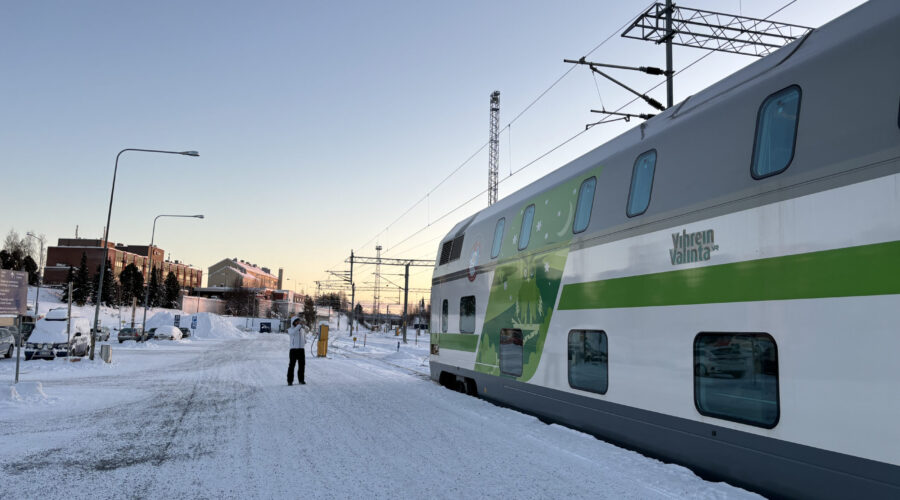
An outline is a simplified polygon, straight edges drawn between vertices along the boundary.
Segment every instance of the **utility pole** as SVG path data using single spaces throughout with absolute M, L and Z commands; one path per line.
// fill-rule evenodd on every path
M 376 262 L 374 294 L 374 311 L 377 324 L 380 314 L 379 302 L 380 296 L 381 263 L 381 252 L 383 247 L 380 245 L 376 245 Z
M 666 24 L 665 45 L 666 43 L 666 58 L 667 108 L 672 107 L 674 102 L 673 91 L 673 61 L 672 40 L 673 36 L 672 25 L 672 21 L 673 7 L 672 0 L 666 0 L 665 20 Z
M 403 323 L 402 322 L 403 328 L 403 336 L 402 340 L 405 345 L 407 342 L 407 335 L 408 313 L 408 301 L 409 279 L 409 268 L 410 264 L 408 262 L 405 266 L 404 296 Z
M 353 269 L 354 253 L 351 249 L 350 264 L 350 278 L 351 290 L 350 319 L 350 336 L 352 336 L 353 332 L 355 313 L 355 285 L 353 282 Z
M 488 206 L 492 205 L 498 201 L 499 167 L 499 102 L 500 92 L 495 90 L 490 96 L 490 119 L 489 128 L 490 132 L 489 141 L 489 163 L 488 186 Z

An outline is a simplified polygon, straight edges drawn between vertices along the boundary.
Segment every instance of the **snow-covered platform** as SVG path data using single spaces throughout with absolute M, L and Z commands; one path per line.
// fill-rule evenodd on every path
M 370 333 L 364 348 L 359 334 L 356 349 L 347 333 L 332 331 L 333 346 L 328 358 L 312 358 L 308 349 L 306 385 L 286 386 L 288 337 L 277 334 L 238 339 L 114 344 L 113 364 L 85 361 L 78 363 L 31 361 L 23 364 L 22 380 L 42 383 L 22 389 L 27 396 L 0 398 L 0 489 L 11 498 L 472 498 L 744 498 L 755 496 L 725 484 L 705 482 L 685 468 L 656 461 L 560 426 L 547 425 L 532 417 L 445 389 L 427 380 L 427 339 L 423 336 L 396 350 L 397 337 Z M 15 359 L 0 360 L 0 375 L 6 388 L 12 380 Z

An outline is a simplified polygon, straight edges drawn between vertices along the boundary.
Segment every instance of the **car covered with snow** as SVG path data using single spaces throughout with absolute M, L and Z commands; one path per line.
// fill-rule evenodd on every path
M 83 356 L 88 353 L 90 346 L 90 322 L 85 318 L 72 314 L 70 335 L 67 331 L 68 315 L 66 309 L 61 308 L 52 310 L 43 318 L 37 321 L 34 329 L 25 346 L 25 360 L 46 359 L 50 360 L 66 356 L 70 353 L 75 356 Z M 71 346 L 68 342 L 71 337 Z
M 178 328 L 174 326 L 169 325 L 157 327 L 153 333 L 153 338 L 158 339 L 178 340 L 182 339 L 183 335 L 182 331 Z

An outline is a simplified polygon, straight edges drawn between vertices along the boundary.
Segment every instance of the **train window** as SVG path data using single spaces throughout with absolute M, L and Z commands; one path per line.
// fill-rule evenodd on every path
M 460 305 L 459 328 L 460 333 L 474 333 L 476 320 L 475 304 L 476 304 L 474 296 L 467 296 L 460 299 Z
M 796 141 L 801 95 L 800 87 L 794 85 L 769 96 L 759 107 L 751 168 L 751 173 L 754 179 L 760 179 L 781 173 L 786 170 L 793 159 Z
M 501 329 L 500 340 L 499 361 L 501 373 L 518 377 L 522 375 L 523 367 L 523 338 L 521 329 Z
M 532 227 L 535 209 L 535 205 L 532 204 L 527 207 L 524 212 L 518 240 L 518 250 L 522 250 L 526 249 L 529 243 Z
M 766 333 L 711 333 L 701 332 L 694 338 L 694 394 L 695 404 L 700 414 L 766 428 L 774 428 L 779 419 L 779 402 L 777 349 L 774 339 Z
M 568 337 L 568 378 L 569 384 L 572 388 L 605 394 L 608 388 L 608 343 L 606 334 L 602 331 L 584 330 L 571 330 Z
M 464 238 L 464 234 L 458 236 L 452 240 L 452 249 L 451 249 L 449 261 L 454 261 L 459 259 L 462 251 Z
M 439 265 L 447 264 L 450 260 L 450 256 L 452 248 L 452 240 L 442 243 L 442 245 L 439 260 Z
M 502 239 L 505 227 L 505 218 L 500 218 L 497 222 L 495 229 L 494 237 L 492 245 L 491 254 L 491 258 L 495 258 L 499 255 L 501 248 L 502 243 Z
M 573 223 L 573 233 L 579 233 L 586 230 L 590 221 L 591 214 L 596 184 L 596 177 L 591 177 L 583 182 L 579 190 L 576 206 L 574 222 Z
M 447 333 L 448 329 L 449 305 L 448 300 L 444 299 L 442 303 L 441 318 L 441 333 Z
M 657 154 L 656 150 L 650 150 L 637 157 L 634 165 L 626 211 L 628 217 L 633 217 L 643 214 L 647 209 L 649 205 L 652 190 Z

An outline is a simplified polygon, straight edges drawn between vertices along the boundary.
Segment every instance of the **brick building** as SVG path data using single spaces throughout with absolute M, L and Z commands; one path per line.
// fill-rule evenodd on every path
M 155 246 L 151 248 L 147 245 L 126 245 L 109 242 L 104 250 L 101 239 L 59 238 L 57 246 L 52 246 L 47 249 L 47 263 L 44 274 L 44 282 L 48 284 L 64 284 L 70 266 L 77 269 L 80 264 L 82 254 L 86 254 L 88 269 L 91 275 L 95 274 L 105 259 L 109 259 L 116 279 L 128 264 L 134 264 L 143 273 L 145 282 L 149 281 L 150 268 L 161 269 L 164 280 L 170 271 L 175 274 L 182 288 L 192 288 L 201 286 L 202 270 L 176 261 L 165 261 L 164 250 Z

